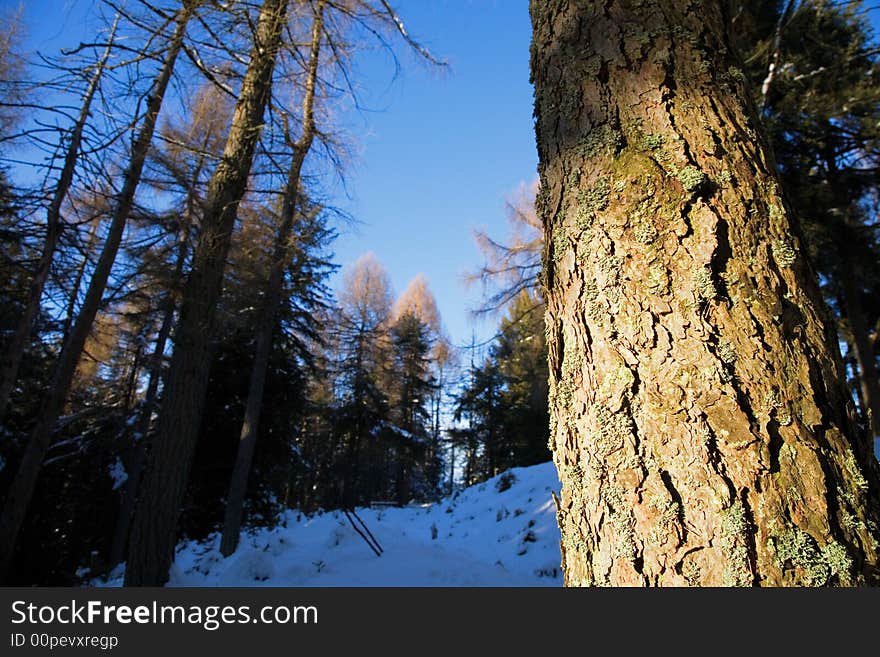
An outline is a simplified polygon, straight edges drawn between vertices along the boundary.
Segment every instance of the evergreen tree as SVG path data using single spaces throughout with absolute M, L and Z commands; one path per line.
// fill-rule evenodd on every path
M 795 219 L 804 233 L 807 255 L 818 271 L 824 295 L 838 319 L 838 328 L 855 381 L 854 389 L 865 421 L 875 438 L 880 436 L 880 392 L 875 345 L 880 314 L 880 257 L 876 221 L 877 170 L 880 165 L 880 86 L 877 54 L 862 2 L 833 3 L 826 0 L 808 0 L 796 3 L 773 3 L 745 9 L 741 40 L 749 42 L 746 73 L 752 82 L 752 92 L 763 109 L 762 118 L 778 162 L 782 185 L 791 200 Z
M 543 328 L 543 303 L 535 293 L 523 289 L 511 302 L 487 357 L 482 364 L 473 368 L 469 380 L 456 400 L 455 421 L 465 422 L 452 430 L 453 440 L 465 453 L 465 485 L 491 477 L 508 468 L 532 465 L 549 460 L 548 440 L 547 373 L 547 354 Z
M 389 462 L 383 427 L 388 417 L 388 397 L 383 384 L 389 356 L 387 328 L 391 313 L 391 296 L 388 275 L 373 254 L 369 253 L 361 257 L 346 274 L 344 287 L 340 294 L 339 323 L 337 328 L 338 360 L 336 368 L 338 401 L 336 429 L 344 449 L 343 464 L 344 475 L 339 482 L 342 504 L 349 506 L 387 496 L 388 490 L 384 483 L 388 481 L 386 469 Z
M 548 448 L 548 430 L 549 426 L 547 352 L 544 334 L 543 304 L 537 295 L 528 291 L 519 293 L 509 305 L 508 316 L 502 319 L 499 335 L 491 349 L 490 356 L 497 364 L 500 375 L 504 383 L 500 401 L 503 411 L 503 432 L 508 442 L 508 451 L 501 462 L 501 469 L 532 465 L 550 460 L 551 455 Z
M 504 416 L 505 412 L 501 404 L 503 381 L 497 363 L 490 358 L 471 370 L 469 384 L 457 399 L 454 412 L 454 419 L 458 422 L 465 422 L 463 426 L 456 427 L 450 430 L 451 439 L 464 453 L 463 485 L 468 486 L 493 476 L 499 472 L 499 455 L 504 453 L 507 440 L 503 433 Z
M 427 472 L 437 472 L 437 464 L 425 462 L 430 438 L 430 410 L 428 406 L 434 383 L 430 365 L 431 344 L 428 326 L 413 312 L 404 312 L 391 327 L 392 361 L 389 401 L 390 428 L 393 436 L 393 459 L 396 463 L 395 482 L 395 497 L 400 504 L 406 504 L 414 494 L 421 499 L 434 496 L 436 483 L 428 480 Z

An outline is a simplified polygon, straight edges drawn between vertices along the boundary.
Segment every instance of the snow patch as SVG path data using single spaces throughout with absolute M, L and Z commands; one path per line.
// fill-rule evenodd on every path
M 120 458 L 118 456 L 116 460 L 109 468 L 108 473 L 113 482 L 113 490 L 117 490 L 123 486 L 128 479 L 128 475 Z
M 551 492 L 560 490 L 555 466 L 550 462 L 526 468 L 515 468 L 477 486 L 467 488 L 432 505 L 355 510 L 385 551 L 378 558 L 341 511 L 331 511 L 308 516 L 293 509 L 282 513 L 276 526 L 243 533 L 238 550 L 226 559 L 219 553 L 220 537 L 215 533 L 203 541 L 189 541 L 179 544 L 170 575 L 169 586 L 303 586 L 310 587 L 375 586 L 392 587 L 425 586 L 561 586 L 559 535 Z M 108 580 L 93 580 L 95 586 L 121 586 L 122 570 L 116 570 Z

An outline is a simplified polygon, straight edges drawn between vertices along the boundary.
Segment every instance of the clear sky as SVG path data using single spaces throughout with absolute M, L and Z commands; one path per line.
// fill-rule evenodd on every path
M 495 318 L 474 325 L 468 311 L 480 304 L 480 285 L 465 290 L 463 276 L 483 260 L 473 240 L 473 228 L 481 227 L 500 239 L 508 232 L 503 200 L 536 176 L 537 157 L 534 141 L 529 63 L 530 25 L 526 0 L 398 0 L 396 5 L 410 32 L 437 56 L 449 61 L 448 71 L 437 71 L 415 62 L 412 56 L 401 57 L 402 71 L 395 81 L 387 60 L 376 56 L 363 67 L 370 90 L 368 105 L 382 111 L 362 113 L 350 123 L 360 145 L 359 159 L 347 180 L 354 200 L 340 203 L 365 224 L 339 238 L 336 248 L 338 262 L 347 264 L 369 249 L 386 265 L 398 294 L 418 272 L 426 274 L 451 337 L 458 344 L 469 342 L 473 326 L 479 339 L 493 334 Z
M 483 261 L 471 235 L 477 226 L 502 239 L 507 230 L 503 201 L 521 184 L 535 178 L 537 158 L 533 133 L 531 87 L 528 80 L 530 26 L 526 0 L 397 0 L 395 4 L 410 33 L 450 66 L 440 71 L 419 62 L 400 45 L 401 70 L 395 80 L 393 64 L 381 53 L 366 56 L 359 65 L 362 110 L 343 117 L 347 133 L 353 138 L 356 157 L 346 172 L 346 194 L 341 188 L 331 201 L 361 222 L 354 227 L 344 227 L 334 249 L 337 263 L 345 266 L 367 251 L 373 251 L 388 270 L 397 294 L 420 272 L 427 276 L 451 339 L 457 344 L 469 343 L 472 329 L 476 330 L 478 340 L 492 335 L 497 319 L 473 323 L 469 310 L 480 304 L 480 285 L 465 290 L 463 278 Z M 99 4 L 92 0 L 29 0 L 23 3 L 30 46 L 49 55 L 76 42 L 84 31 L 82 13 Z M 17 7 L 20 0 L 0 0 L 0 8 Z

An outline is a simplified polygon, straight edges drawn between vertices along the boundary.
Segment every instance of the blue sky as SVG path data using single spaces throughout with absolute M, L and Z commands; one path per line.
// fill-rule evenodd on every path
M 364 111 L 351 111 L 342 118 L 356 154 L 346 173 L 345 191 L 339 185 L 330 201 L 351 214 L 359 223 L 352 227 L 343 226 L 334 248 L 337 263 L 345 266 L 367 251 L 373 251 L 387 268 L 397 294 L 420 272 L 428 278 L 450 336 L 457 345 L 468 342 L 474 329 L 478 340 L 491 336 L 497 319 L 474 322 L 469 311 L 480 303 L 481 287 L 464 288 L 463 277 L 483 261 L 471 235 L 477 226 L 502 239 L 507 230 L 503 199 L 536 175 L 537 157 L 533 140 L 532 93 L 528 78 L 530 27 L 526 0 L 399 0 L 395 4 L 410 33 L 450 66 L 440 71 L 423 63 L 399 44 L 401 68 L 395 79 L 393 63 L 382 52 L 367 55 L 358 66 Z M 29 46 L 51 55 L 86 34 L 81 13 L 100 4 L 92 0 L 30 0 L 24 3 Z M 17 7 L 19 0 L 0 0 L 0 8 Z
M 397 5 L 409 31 L 435 54 L 449 62 L 448 70 L 438 71 L 417 62 L 413 56 L 401 56 L 402 70 L 396 81 L 386 58 L 376 56 L 365 63 L 368 105 L 383 111 L 365 112 L 349 118 L 360 149 L 359 159 L 347 179 L 354 199 L 339 202 L 364 224 L 340 237 L 335 248 L 340 263 L 347 263 L 371 249 L 386 266 L 398 293 L 419 271 L 427 275 L 449 333 L 458 345 L 469 341 L 473 327 L 479 339 L 493 334 L 495 318 L 474 324 L 468 310 L 480 305 L 480 285 L 465 290 L 463 277 L 483 260 L 471 236 L 475 227 L 488 229 L 494 237 L 503 237 L 508 232 L 503 202 L 520 184 L 536 177 L 537 156 L 534 144 L 531 89 L 528 70 L 530 24 L 525 0 L 399 0 Z

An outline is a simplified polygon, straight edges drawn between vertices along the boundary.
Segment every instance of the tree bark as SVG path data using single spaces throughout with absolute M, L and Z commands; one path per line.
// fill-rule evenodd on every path
M 271 88 L 272 75 L 287 15 L 287 0 L 265 0 L 261 8 L 248 67 L 243 81 L 223 155 L 210 181 L 200 235 L 196 246 L 192 270 L 185 288 L 158 428 L 142 484 L 142 490 L 133 521 L 125 580 L 127 586 L 161 585 L 166 582 L 173 555 L 177 524 L 203 410 L 208 379 L 210 342 L 215 332 L 216 307 L 220 296 L 223 275 L 238 206 L 244 193 Z
M 180 10 L 163 66 L 154 83 L 141 129 L 132 147 L 131 158 L 124 174 L 124 184 L 117 198 L 106 241 L 90 281 L 82 307 L 59 356 L 52 383 L 36 425 L 33 430 L 15 478 L 9 490 L 0 521 L 0 580 L 5 579 L 19 529 L 29 506 L 44 457 L 50 445 L 53 430 L 67 397 L 82 351 L 100 305 L 131 209 L 167 87 L 171 77 L 176 59 L 182 45 L 187 23 L 192 13 L 190 8 Z
M 303 100 L 303 124 L 301 138 L 292 145 L 292 157 L 282 203 L 281 222 L 275 241 L 263 305 L 261 312 L 243 425 L 227 498 L 220 551 L 225 556 L 232 554 L 238 546 L 246 489 L 258 432 L 266 377 L 278 312 L 282 299 L 285 268 L 290 260 L 292 231 L 299 203 L 302 166 L 314 140 L 315 124 L 313 112 L 324 17 L 324 1 L 318 0 L 316 5 L 310 45 L 307 76 Z
M 72 184 L 84 130 L 89 117 L 92 101 L 99 87 L 101 77 L 111 54 L 119 18 L 118 14 L 111 28 L 106 49 L 96 65 L 83 98 L 79 115 L 70 134 L 70 140 L 67 147 L 61 172 L 48 209 L 46 219 L 46 234 L 36 269 L 29 285 L 24 309 L 4 355 L 0 377 L 0 420 L 4 416 L 35 321 L 40 309 L 40 303 L 62 229 L 61 208 Z
M 558 504 L 565 585 L 842 585 L 877 582 L 878 473 L 869 442 L 857 430 L 833 328 L 777 184 L 775 169 L 730 51 L 723 2 L 683 0 L 607 0 L 602 3 L 532 0 L 532 70 L 541 189 L 536 203 L 546 234 L 544 260 L 550 376 L 551 446 L 563 486 Z

